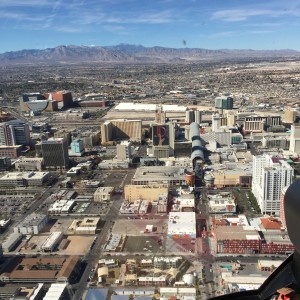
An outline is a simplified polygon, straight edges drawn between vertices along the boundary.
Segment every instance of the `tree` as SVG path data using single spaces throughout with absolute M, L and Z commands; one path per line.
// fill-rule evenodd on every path
M 270 269 L 271 269 L 271 272 L 273 272 L 276 268 L 273 264 Z

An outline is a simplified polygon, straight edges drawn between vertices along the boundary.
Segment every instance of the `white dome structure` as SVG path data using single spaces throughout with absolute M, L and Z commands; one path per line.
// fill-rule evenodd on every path
M 190 286 L 194 285 L 195 281 L 195 277 L 191 274 L 185 274 L 182 279 L 183 279 L 183 282 L 188 285 Z

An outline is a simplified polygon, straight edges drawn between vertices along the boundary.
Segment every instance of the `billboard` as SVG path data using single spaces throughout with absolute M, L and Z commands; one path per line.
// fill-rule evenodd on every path
M 154 125 L 152 128 L 152 134 L 153 146 L 160 146 L 169 145 L 169 126 L 167 125 Z

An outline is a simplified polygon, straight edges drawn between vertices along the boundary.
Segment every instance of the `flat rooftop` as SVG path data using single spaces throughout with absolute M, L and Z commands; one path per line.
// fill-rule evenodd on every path
M 40 180 L 42 179 L 50 173 L 48 172 L 10 172 L 1 177 L 0 180 L 19 180 L 23 179 L 30 180 Z
M 116 105 L 114 109 L 118 111 L 148 111 L 155 112 L 156 108 L 157 108 L 157 104 L 149 104 L 131 103 L 133 102 L 129 103 L 125 102 L 127 103 L 120 103 L 117 105 Z M 163 111 L 168 112 L 185 112 L 187 109 L 188 108 L 184 106 L 174 105 L 164 105 L 166 104 L 162 105 L 161 104 Z
M 168 229 L 168 234 L 170 235 L 174 235 L 178 234 L 181 235 L 187 234 L 188 235 L 192 234 L 196 234 L 196 216 L 194 212 L 170 212 L 169 214 Z
M 88 218 L 84 218 L 81 223 L 80 226 L 83 227 L 95 227 L 99 224 L 100 220 L 100 218 L 96 217 L 92 218 L 94 217 L 90 217 Z
M 185 177 L 184 168 L 180 167 L 172 166 L 167 167 L 167 166 L 160 167 L 156 166 L 152 167 L 141 167 L 136 170 L 136 172 L 133 177 L 133 180 L 141 180 L 139 181 L 145 180 L 145 181 L 149 180 L 153 180 L 157 181 L 166 180 L 170 181 L 171 180 L 181 180 L 179 179 L 185 180 Z
M 33 213 L 29 215 L 19 223 L 16 227 L 24 227 L 35 226 L 39 224 L 44 221 L 45 218 L 47 218 L 47 216 L 43 214 L 35 213 Z
M 215 232 L 218 240 L 260 240 L 260 237 L 257 231 L 251 226 L 220 226 L 215 229 Z
M 100 187 L 94 192 L 97 193 L 109 193 L 113 192 L 114 188 L 115 187 Z
M 5 268 L 1 275 L 12 280 L 18 281 L 23 279 L 26 280 L 30 280 L 41 282 L 44 280 L 51 280 L 55 281 L 59 278 L 66 278 L 68 279 L 79 260 L 79 256 L 72 256 L 70 257 L 57 257 L 25 258 L 16 258 L 13 265 L 9 266 L 7 270 Z
M 42 248 L 48 248 L 52 246 L 62 235 L 62 232 L 52 232 L 47 238 L 44 242 L 42 246 Z

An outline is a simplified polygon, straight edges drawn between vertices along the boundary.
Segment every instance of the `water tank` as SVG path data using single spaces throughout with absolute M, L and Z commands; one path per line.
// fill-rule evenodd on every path
M 186 173 L 186 184 L 189 186 L 194 186 L 195 182 L 195 174 L 193 172 L 190 172 Z
M 204 181 L 206 186 L 209 187 L 213 185 L 214 183 L 214 177 L 210 174 L 206 174 L 204 177 Z
M 183 275 L 183 279 L 182 277 L 184 283 L 187 285 L 191 286 L 194 285 L 195 281 L 195 277 L 191 274 L 187 274 Z

